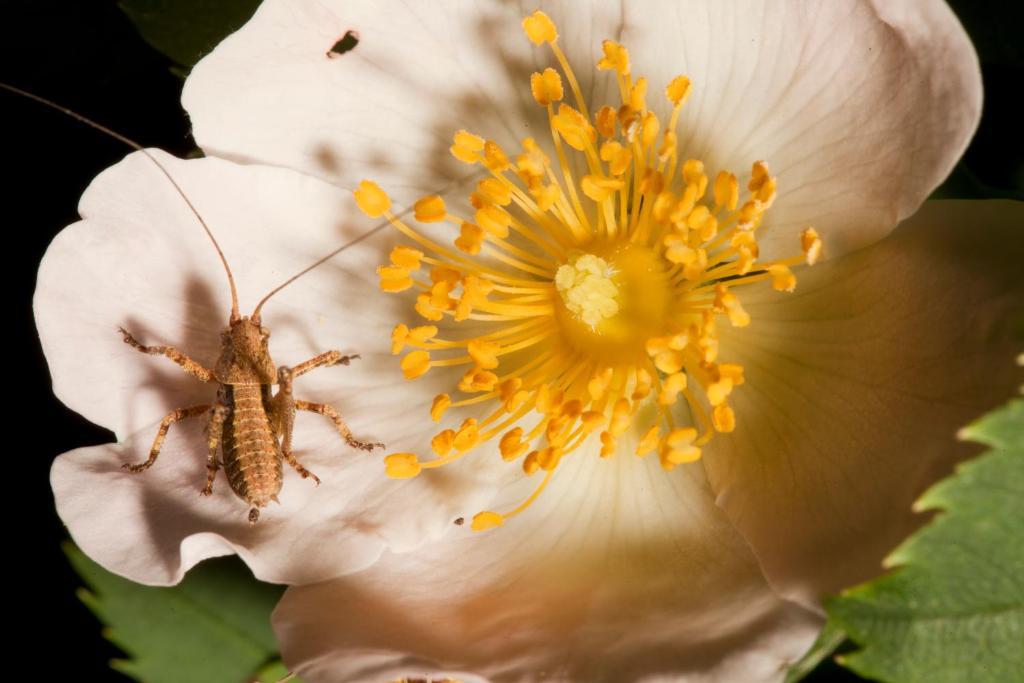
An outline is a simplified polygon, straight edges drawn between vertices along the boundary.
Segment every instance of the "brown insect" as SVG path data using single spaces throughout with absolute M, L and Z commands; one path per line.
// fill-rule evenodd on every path
M 352 447 L 367 451 L 384 444 L 361 441 L 355 438 L 341 416 L 332 406 L 295 398 L 292 389 L 294 379 L 317 368 L 348 364 L 359 357 L 329 350 L 293 367 L 275 367 L 268 348 L 270 333 L 261 323 L 261 309 L 274 294 L 336 255 L 386 226 L 382 224 L 340 247 L 288 279 L 261 299 L 249 317 L 240 315 L 236 286 L 228 262 L 210 228 L 169 172 L 141 145 L 79 114 L 31 93 L 0 82 L 0 87 L 55 109 L 124 143 L 147 156 L 170 182 L 197 219 L 211 241 L 227 275 L 232 304 L 227 326 L 221 333 L 221 352 L 213 368 L 208 368 L 171 345 L 144 345 L 124 328 L 118 328 L 126 343 L 142 353 L 165 356 L 200 381 L 219 384 L 216 400 L 209 403 L 173 410 L 162 419 L 146 461 L 136 464 L 124 464 L 122 468 L 135 473 L 144 472 L 156 462 L 171 425 L 187 418 L 205 417 L 207 422 L 207 476 L 201 495 L 211 495 L 218 470 L 223 466 L 231 490 L 250 506 L 249 523 L 258 522 L 261 508 L 275 501 L 283 483 L 283 463 L 287 462 L 304 478 L 311 478 L 319 485 L 319 478 L 299 463 L 292 450 L 292 439 L 296 410 L 318 413 L 330 419 L 341 437 Z

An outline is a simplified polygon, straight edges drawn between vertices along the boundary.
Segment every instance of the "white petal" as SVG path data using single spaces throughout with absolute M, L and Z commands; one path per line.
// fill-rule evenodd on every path
M 229 37 L 193 70 L 183 94 L 197 141 L 208 152 L 230 158 L 261 160 L 289 166 L 353 187 L 362 178 L 373 177 L 406 206 L 418 195 L 435 192 L 475 170 L 455 160 L 448 151 L 454 131 L 464 128 L 498 141 L 509 150 L 527 135 L 544 136 L 548 126 L 544 110 L 533 101 L 528 86 L 530 72 L 548 65 L 549 54 L 530 45 L 520 26 L 522 15 L 516 8 L 496 3 L 456 2 L 420 6 L 404 3 L 274 0 L 264 3 L 243 30 Z M 619 22 L 619 9 L 573 5 L 574 20 L 563 22 L 561 41 L 575 52 L 592 53 Z M 349 30 L 358 32 L 359 43 L 351 52 L 331 58 L 327 51 Z M 554 7 L 551 12 L 556 20 L 571 9 Z M 591 94 L 589 73 L 582 87 Z
M 230 305 L 225 276 L 209 241 L 182 199 L 150 160 L 136 153 L 97 178 L 81 201 L 82 220 L 58 235 L 41 264 L 35 300 L 36 321 L 57 394 L 69 407 L 115 432 L 121 444 L 79 449 L 58 458 L 51 473 L 59 513 L 82 548 L 106 567 L 143 583 L 173 583 L 200 558 L 236 551 L 242 555 L 261 579 L 292 583 L 320 580 L 370 563 L 385 546 L 409 550 L 445 529 L 466 497 L 483 501 L 492 491 L 473 470 L 451 471 L 441 487 L 385 479 L 379 450 L 373 455 L 347 447 L 324 417 L 300 412 L 295 431 L 295 455 L 324 481 L 319 488 L 287 468 L 280 506 L 268 507 L 256 528 L 245 523 L 247 505 L 232 496 L 222 473 L 218 476 L 213 499 L 200 499 L 207 451 L 200 418 L 173 425 L 159 461 L 147 472 L 133 475 L 119 470 L 121 463 L 145 461 L 160 419 L 172 409 L 214 402 L 217 387 L 191 378 L 166 358 L 143 355 L 123 343 L 116 327 L 123 325 L 147 343 L 170 343 L 209 367 L 215 361 Z M 319 369 L 296 380 L 296 396 L 330 404 L 342 414 L 358 439 L 386 442 L 391 451 L 422 448 L 434 426 L 425 417 L 440 377 L 429 375 L 411 392 L 386 347 L 401 301 L 378 291 L 373 268 L 385 259 L 387 239 L 375 237 L 336 257 L 280 293 L 264 309 L 263 322 L 272 333 L 270 348 L 277 363 L 293 365 L 330 348 L 363 355 L 349 366 Z M 215 159 L 183 161 L 155 152 L 215 232 L 234 271 L 245 313 L 271 288 L 368 227 L 364 217 L 349 223 L 355 211 L 350 195 L 320 181 L 286 169 L 238 165 Z M 395 509 L 395 496 L 409 505 Z
M 338 580 L 289 590 L 273 619 L 286 662 L 306 680 L 366 682 L 405 678 L 520 681 L 602 680 L 776 681 L 814 638 L 819 621 L 814 615 L 778 598 L 767 586 L 750 552 L 713 503 L 699 466 L 681 467 L 669 474 L 662 471 L 656 459 L 621 454 L 609 462 L 598 459 L 593 448 L 583 448 L 560 465 L 552 484 L 530 508 L 498 529 L 477 533 L 456 525 L 444 540 L 412 555 L 385 555 L 370 569 Z M 497 510 L 508 509 L 538 483 L 535 477 L 502 494 L 508 498 Z M 636 444 L 624 443 L 625 454 Z
M 780 196 L 769 214 L 763 252 L 792 251 L 798 232 L 811 222 L 825 237 L 832 256 L 878 240 L 914 210 L 951 169 L 977 125 L 982 95 L 977 60 L 967 37 L 946 4 L 935 0 L 890 3 L 850 0 L 823 3 L 665 2 L 613 7 L 598 3 L 540 3 L 559 24 L 560 42 L 581 79 L 591 110 L 613 100 L 614 80 L 604 72 L 592 86 L 602 38 L 622 39 L 633 53 L 634 73 L 650 76 L 650 104 L 663 109 L 662 89 L 671 77 L 684 72 L 694 81 L 693 95 L 681 121 L 682 154 L 703 158 L 712 174 L 725 168 L 744 175 L 755 160 L 767 160 L 779 178 Z M 253 20 L 200 63 L 187 82 L 184 97 L 200 146 L 217 154 L 287 165 L 352 186 L 366 175 L 381 179 L 405 205 L 416 195 L 436 191 L 468 173 L 447 152 L 453 132 L 463 127 L 510 145 L 529 134 L 545 140 L 547 124 L 529 95 L 528 73 L 555 63 L 547 49 L 530 46 L 518 26 L 524 10 L 497 3 L 450 3 L 425 9 L 398 3 L 280 0 L 264 4 Z M 325 52 L 348 30 L 357 30 L 361 41 L 354 50 L 331 60 Z
M 766 160 L 779 183 L 779 196 L 768 215 L 762 250 L 766 255 L 794 252 L 799 231 L 813 224 L 826 239 L 826 255 L 836 256 L 878 240 L 914 211 L 951 170 L 973 134 L 981 113 L 981 82 L 977 58 L 967 36 L 946 3 L 939 0 L 857 0 L 749 2 L 664 2 L 642 4 L 627 19 L 623 40 L 635 54 L 635 60 L 659 88 L 677 73 L 687 74 L 693 82 L 693 94 L 682 116 L 680 137 L 686 153 L 703 159 L 712 172 L 724 169 L 746 174 L 755 160 Z
M 913 500 L 957 461 L 978 450 L 955 439 L 957 429 L 1011 396 L 1022 379 L 1013 359 L 1022 347 L 1012 328 L 1024 315 L 1024 204 L 1017 202 L 931 202 L 890 237 L 871 248 L 801 272 L 795 295 L 769 295 L 746 305 L 755 322 L 722 338 L 722 357 L 745 364 L 746 382 L 733 393 L 738 423 L 735 433 L 715 438 L 703 459 L 720 504 L 752 545 L 772 582 L 785 594 L 811 604 L 822 595 L 879 573 L 881 557 L 923 520 L 910 512 Z

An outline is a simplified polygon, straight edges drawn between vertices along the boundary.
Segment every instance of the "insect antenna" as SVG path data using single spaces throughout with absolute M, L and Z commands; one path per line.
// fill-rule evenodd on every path
M 108 128 L 74 111 L 33 93 L 21 89 L 0 81 L 0 88 L 60 112 L 144 154 L 161 172 L 170 182 L 199 222 L 212 243 L 225 270 L 229 284 L 232 302 L 231 321 L 240 320 L 237 291 L 233 275 L 223 252 L 211 230 L 196 208 L 167 169 L 146 149 L 139 143 Z
M 273 289 L 259 301 L 252 314 L 252 318 L 258 321 L 260 317 L 260 312 L 263 305 L 274 295 L 307 273 L 318 267 L 335 256 L 389 226 L 389 222 L 384 222 L 344 244 L 316 261 L 295 274 Z

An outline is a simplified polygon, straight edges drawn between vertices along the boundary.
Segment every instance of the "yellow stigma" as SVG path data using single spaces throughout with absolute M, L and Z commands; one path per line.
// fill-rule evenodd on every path
M 559 266 L 555 274 L 554 282 L 566 308 L 580 320 L 593 328 L 605 319 L 614 316 L 620 308 L 616 300 L 618 288 L 612 279 L 612 269 L 604 259 L 593 255 L 586 254 L 572 257 L 568 263 Z
M 412 381 L 437 368 L 458 368 L 449 392 L 436 395 L 428 413 L 433 421 L 447 423 L 430 441 L 431 459 L 399 452 L 385 458 L 387 476 L 408 479 L 473 453 L 487 442 L 494 454 L 540 480 L 533 493 L 511 511 L 477 511 L 470 526 L 475 532 L 499 527 L 528 508 L 544 491 L 562 463 L 589 442 L 602 459 L 615 456 L 627 431 L 636 434 L 635 456 L 656 455 L 665 471 L 695 462 L 715 434 L 733 432 L 739 418 L 728 401 L 745 384 L 742 366 L 719 359 L 719 324 L 742 328 L 751 322 L 739 293 L 758 282 L 787 293 L 796 287 L 795 266 L 814 264 L 822 255 L 822 240 L 812 227 L 800 234 L 798 255 L 761 262 L 758 241 L 764 216 L 776 198 L 777 181 L 763 161 L 755 161 L 745 177 L 721 168 L 712 176 L 701 160 L 681 156 L 677 131 L 681 112 L 693 86 L 681 75 L 662 85 L 668 114 L 661 118 L 647 106 L 648 80 L 634 74 L 627 47 L 610 40 L 603 43 L 596 69 L 618 85 L 619 101 L 591 109 L 559 44 L 557 27 L 540 11 L 522 21 L 528 40 L 551 51 L 558 66 L 536 72 L 525 85 L 549 119 L 550 144 L 526 137 L 519 153 L 508 153 L 496 142 L 465 130 L 455 131 L 450 153 L 461 162 L 482 167 L 484 175 L 469 196 L 470 215 L 457 216 L 441 197 L 432 194 L 414 202 L 413 217 L 420 223 L 450 223 L 451 245 L 439 243 L 395 216 L 387 193 L 369 179 L 354 192 L 359 207 L 370 217 L 384 216 L 416 246 L 397 246 L 377 272 L 384 292 L 415 291 L 410 303 L 424 324 L 397 324 L 390 340 L 405 377 Z M 483 416 L 465 419 L 450 417 L 468 406 L 486 406 Z M 458 334 L 458 325 L 434 326 L 446 318 L 451 323 L 471 321 L 470 333 Z

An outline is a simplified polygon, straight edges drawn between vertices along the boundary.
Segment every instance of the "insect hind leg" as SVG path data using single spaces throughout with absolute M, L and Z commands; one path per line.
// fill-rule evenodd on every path
M 312 478 L 318 486 L 322 481 L 318 477 L 299 463 L 292 451 L 292 438 L 296 406 L 292 391 L 292 381 L 296 373 L 295 369 L 283 366 L 278 369 L 278 381 L 279 389 L 273 400 L 272 409 L 281 434 L 281 454 L 285 461 L 292 467 L 304 478 Z M 307 365 L 327 355 L 323 354 L 301 365 Z
M 374 442 L 366 442 L 356 439 L 349 428 L 340 415 L 332 406 L 325 404 L 315 403 L 303 400 L 295 400 L 295 407 L 299 410 L 303 410 L 320 414 L 328 418 L 334 423 L 337 430 L 341 436 L 351 447 L 367 451 L 371 451 L 375 448 L 383 448 L 385 444 Z
M 177 409 L 167 414 L 162 420 L 150 450 L 149 456 L 145 462 L 138 464 L 124 463 L 121 468 L 134 473 L 141 473 L 153 465 L 159 455 L 168 431 L 171 425 L 182 420 L 200 415 L 210 409 L 210 403 L 187 408 Z
M 210 411 L 210 415 L 207 427 L 208 435 L 208 447 L 207 476 L 206 483 L 200 494 L 204 496 L 212 495 L 214 479 L 220 466 L 216 457 L 219 445 L 222 439 L 224 422 L 229 412 L 229 407 L 222 403 L 217 403 Z

